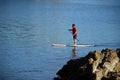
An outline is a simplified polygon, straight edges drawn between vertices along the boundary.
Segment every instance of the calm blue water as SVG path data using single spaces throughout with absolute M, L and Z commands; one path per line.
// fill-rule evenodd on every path
M 108 48 L 115 49 L 120 47 L 120 1 L 118 0 L 108 0 L 110 1 L 104 0 L 0 0 L 0 80 L 52 80 L 56 75 L 56 73 L 68 60 L 77 58 L 83 56 L 84 56 L 91 50 L 100 50 L 104 48 Z M 79 42 L 76 43 L 81 44 L 94 44 L 98 46 L 92 47 L 77 47 L 76 51 L 73 50 L 73 47 L 52 47 L 51 45 L 54 43 L 68 44 L 72 44 L 73 42 L 71 34 L 67 31 L 69 30 L 74 22 L 77 26 L 78 30 L 78 36 Z

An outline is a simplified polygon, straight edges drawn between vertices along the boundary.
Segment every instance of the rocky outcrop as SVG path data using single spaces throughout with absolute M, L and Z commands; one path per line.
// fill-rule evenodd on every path
M 115 50 L 110 49 L 106 49 L 101 51 L 90 51 L 87 56 L 77 59 L 68 61 L 66 65 L 64 65 L 62 69 L 57 72 L 58 77 L 55 77 L 54 80 L 120 80 L 120 48 Z

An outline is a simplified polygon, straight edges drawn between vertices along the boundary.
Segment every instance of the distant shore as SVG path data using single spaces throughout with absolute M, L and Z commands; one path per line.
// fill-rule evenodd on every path
M 54 80 L 120 80 L 120 48 L 119 48 L 115 50 L 110 49 L 106 48 L 101 51 L 95 50 L 96 51 L 91 51 L 84 57 L 82 57 L 78 59 L 68 61 L 66 65 L 64 65 L 62 69 L 60 69 L 57 73 L 58 77 L 55 77 Z

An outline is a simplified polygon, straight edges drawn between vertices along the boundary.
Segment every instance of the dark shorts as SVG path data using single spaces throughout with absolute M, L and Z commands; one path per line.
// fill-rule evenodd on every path
M 76 39 L 77 37 L 78 36 L 73 36 L 73 39 Z

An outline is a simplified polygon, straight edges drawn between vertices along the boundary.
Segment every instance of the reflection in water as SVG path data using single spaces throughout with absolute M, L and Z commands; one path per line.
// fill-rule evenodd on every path
M 76 47 L 73 47 L 72 52 L 72 59 L 76 59 L 77 57 Z

